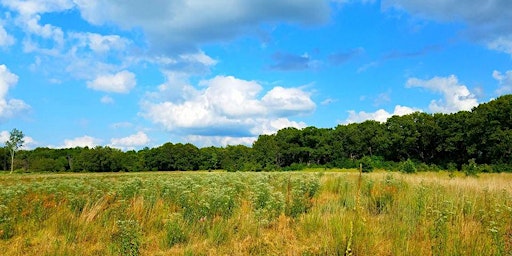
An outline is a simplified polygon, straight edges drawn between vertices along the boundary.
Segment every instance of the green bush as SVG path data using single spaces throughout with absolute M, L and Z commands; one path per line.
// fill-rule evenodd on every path
M 479 171 L 478 165 L 476 164 L 475 159 L 470 159 L 468 162 L 468 164 L 464 164 L 462 167 L 462 171 L 464 172 L 466 176 L 477 176 L 477 175 Z
M 359 163 L 361 164 L 362 168 L 362 172 L 367 173 L 368 173 L 372 172 L 374 168 L 374 164 L 372 158 L 368 156 L 364 156 L 364 157 L 360 159 Z
M 400 171 L 406 173 L 415 173 L 417 170 L 415 164 L 412 160 L 408 159 L 407 160 L 401 163 L 400 166 Z

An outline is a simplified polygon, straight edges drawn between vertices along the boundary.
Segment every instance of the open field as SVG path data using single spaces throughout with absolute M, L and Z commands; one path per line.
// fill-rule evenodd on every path
M 479 178 L 458 176 L 450 177 L 446 172 L 431 172 L 408 175 L 398 173 L 378 172 L 360 175 L 356 172 L 233 173 L 213 172 L 150 172 L 144 173 L 62 174 L 42 174 L 0 175 L 0 251 L 5 255 L 345 255 L 512 255 L 512 174 L 481 174 Z

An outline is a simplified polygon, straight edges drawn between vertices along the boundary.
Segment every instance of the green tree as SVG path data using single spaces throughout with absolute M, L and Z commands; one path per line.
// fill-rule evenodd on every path
M 14 169 L 14 161 L 15 153 L 23 146 L 24 142 L 24 136 L 23 132 L 14 128 L 10 133 L 10 135 L 9 140 L 5 142 L 5 147 L 9 150 L 11 157 L 11 169 L 10 173 L 12 173 Z

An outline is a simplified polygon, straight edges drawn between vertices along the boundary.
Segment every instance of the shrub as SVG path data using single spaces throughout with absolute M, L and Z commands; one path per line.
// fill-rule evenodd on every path
M 475 159 L 470 159 L 468 162 L 468 164 L 464 164 L 462 167 L 463 172 L 467 175 L 465 176 L 477 176 L 478 172 L 479 172 L 478 167 L 475 161 Z
M 364 156 L 364 157 L 360 159 L 359 163 L 361 164 L 362 168 L 362 172 L 367 173 L 372 172 L 374 168 L 374 166 L 372 158 L 368 156 Z
M 409 159 L 407 159 L 407 160 L 401 163 L 400 167 L 400 171 L 406 173 L 415 173 L 417 170 L 415 165 L 413 161 Z

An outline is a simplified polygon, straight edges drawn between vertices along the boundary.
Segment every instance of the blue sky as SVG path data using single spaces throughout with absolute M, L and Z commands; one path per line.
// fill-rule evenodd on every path
M 425 0 L 295 0 L 291 1 L 169 0 L 137 1 L 99 0 L 0 0 L 0 140 L 5 140 L 12 128 L 20 129 L 26 134 L 26 148 L 44 147 L 109 146 L 125 150 L 157 146 L 167 142 L 193 143 L 198 146 L 241 144 L 249 145 L 261 134 L 271 134 L 282 128 L 311 126 L 331 128 L 337 125 L 373 119 L 384 122 L 389 116 L 409 114 L 415 111 L 451 113 L 471 108 L 512 91 L 512 2 L 508 0 L 429 1 Z

